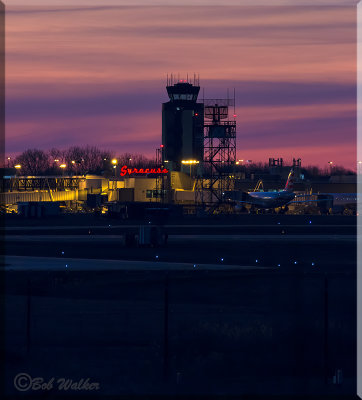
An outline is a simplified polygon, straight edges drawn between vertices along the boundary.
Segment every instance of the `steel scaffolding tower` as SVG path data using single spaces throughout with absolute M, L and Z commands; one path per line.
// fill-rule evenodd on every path
M 235 104 L 235 94 L 233 99 L 204 99 L 204 114 L 205 118 L 204 125 L 204 155 L 202 176 L 198 176 L 195 199 L 196 203 L 201 204 L 203 208 L 210 212 L 216 211 L 224 201 L 223 193 L 227 191 L 233 190 L 233 177 L 236 160 L 236 137 Z M 229 120 L 229 106 L 234 107 L 234 120 Z
M 170 175 L 171 173 L 170 170 L 168 174 L 156 174 L 156 187 L 152 197 L 155 198 L 157 202 L 163 203 L 167 203 L 171 202 L 171 177 Z M 157 167 L 161 166 L 163 168 L 168 166 L 164 161 L 164 146 L 162 145 L 156 149 L 156 163 Z

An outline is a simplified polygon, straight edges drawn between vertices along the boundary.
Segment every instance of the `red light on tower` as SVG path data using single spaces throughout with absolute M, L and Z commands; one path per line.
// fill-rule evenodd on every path
M 195 116 L 198 116 L 198 113 L 195 113 Z
M 162 144 L 159 146 L 162 148 L 164 148 L 164 145 Z

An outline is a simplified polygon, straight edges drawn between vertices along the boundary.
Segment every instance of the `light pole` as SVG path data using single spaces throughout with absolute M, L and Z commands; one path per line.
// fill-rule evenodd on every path
M 113 190 L 117 189 L 116 188 L 116 170 L 118 162 L 117 159 L 112 159 L 112 161 L 111 161 L 113 165 L 114 173 L 114 179 Z
M 76 166 L 76 162 L 77 161 L 73 160 L 70 162 L 72 163 L 72 167 L 71 172 L 72 170 L 71 174 L 74 175 L 76 174 L 76 168 L 77 170 Z
M 182 160 L 182 164 L 188 164 L 190 167 L 190 179 L 192 176 L 192 165 L 197 164 L 199 164 L 199 161 L 195 160 Z
M 62 164 L 58 166 L 62 169 L 62 176 L 64 176 L 64 172 L 67 165 L 66 164 Z
M 19 164 L 15 165 L 14 168 L 18 171 L 20 171 L 21 167 L 21 165 Z
M 333 161 L 328 161 L 328 163 L 330 166 L 330 175 L 332 175 Z

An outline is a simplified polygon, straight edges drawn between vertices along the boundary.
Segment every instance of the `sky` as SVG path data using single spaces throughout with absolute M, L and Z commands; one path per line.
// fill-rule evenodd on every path
M 303 165 L 327 166 L 329 161 L 355 170 L 356 165 L 356 8 L 352 6 L 196 6 L 115 6 L 116 1 L 110 0 L 109 5 L 88 2 L 48 6 L 44 0 L 38 0 L 37 6 L 23 6 L 15 0 L 6 10 L 6 155 L 13 155 L 29 148 L 65 148 L 75 145 L 94 145 L 121 154 L 126 152 L 139 153 L 152 157 L 161 141 L 161 104 L 168 100 L 165 86 L 167 74 L 198 75 L 206 99 L 225 97 L 228 90 L 236 90 L 237 158 L 266 163 L 269 157 L 283 157 L 287 163 L 293 158 L 301 158 Z

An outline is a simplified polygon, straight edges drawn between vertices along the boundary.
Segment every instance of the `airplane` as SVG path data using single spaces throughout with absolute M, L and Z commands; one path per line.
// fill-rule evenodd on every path
M 244 200 L 236 200 L 236 208 L 241 208 L 243 203 L 251 206 L 251 212 L 255 211 L 255 209 L 273 209 L 280 208 L 282 213 L 288 211 L 288 205 L 291 204 L 322 201 L 320 200 L 307 200 L 297 201 L 295 200 L 296 196 L 293 191 L 294 183 L 294 171 L 295 170 L 291 169 L 286 182 L 284 189 L 280 191 L 276 192 L 250 192 L 244 193 Z
M 293 191 L 294 173 L 293 168 L 289 174 L 284 189 L 278 192 L 247 192 L 245 200 L 241 201 L 238 201 L 238 203 L 243 203 L 250 204 L 253 208 L 273 209 L 281 207 L 286 205 L 292 201 L 296 197 Z

